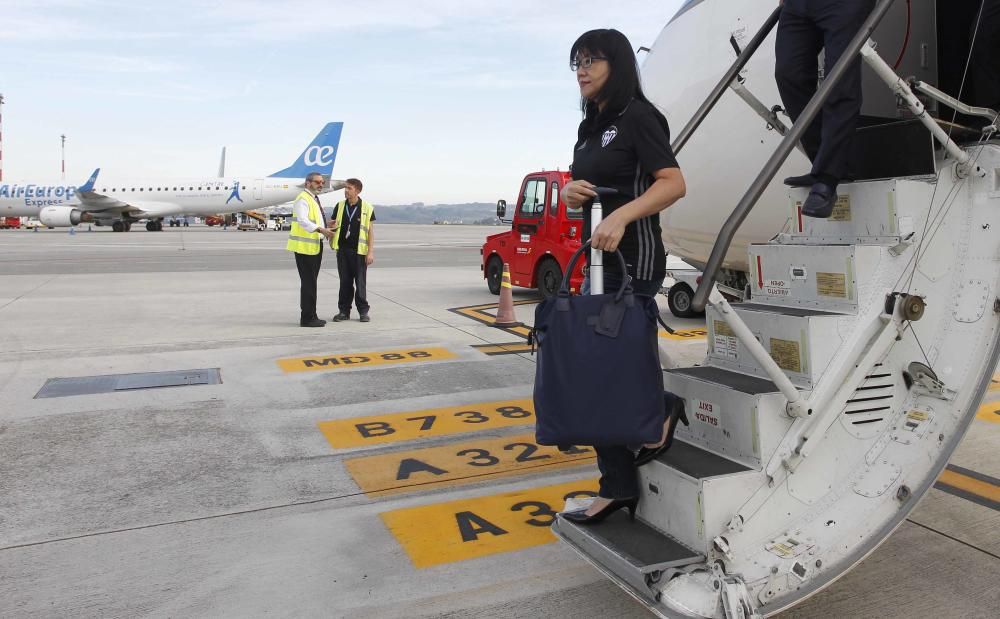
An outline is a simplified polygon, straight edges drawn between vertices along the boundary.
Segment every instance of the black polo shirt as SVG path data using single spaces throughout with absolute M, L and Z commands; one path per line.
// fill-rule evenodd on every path
M 348 250 L 357 251 L 360 232 L 361 212 L 361 199 L 359 198 L 357 204 L 353 207 L 346 203 L 346 201 L 338 203 L 333 214 L 333 221 L 336 221 L 339 216 L 338 208 L 345 208 L 344 218 L 339 230 L 339 248 Z M 370 221 L 375 221 L 375 215 L 373 211 Z
M 622 113 L 605 126 L 584 136 L 582 131 L 586 121 L 581 126 L 581 137 L 575 146 L 572 169 L 573 180 L 585 180 L 597 186 L 614 188 L 621 194 L 601 200 L 604 217 L 647 190 L 654 182 L 653 172 L 661 169 L 679 167 L 670 146 L 668 129 L 650 103 L 634 99 Z M 627 226 L 619 247 L 625 259 L 629 273 L 634 279 L 651 280 L 664 278 L 666 270 L 666 253 L 663 245 L 659 215 L 657 214 L 633 222 Z M 590 238 L 592 204 L 588 202 L 584 207 L 583 241 Z M 603 261 L 605 272 L 620 273 L 619 262 L 613 254 L 606 253 Z

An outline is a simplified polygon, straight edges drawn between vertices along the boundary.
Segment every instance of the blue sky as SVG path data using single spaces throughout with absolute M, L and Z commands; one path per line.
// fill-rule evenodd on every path
M 526 171 L 568 166 L 580 116 L 575 78 L 567 65 L 568 49 L 578 35 L 589 28 L 616 27 L 636 46 L 650 46 L 682 0 L 589 2 L 507 0 L 503 2 L 370 0 L 364 2 L 176 1 L 158 3 L 111 0 L 0 0 L 0 92 L 7 98 L 3 110 L 4 181 L 59 179 L 60 133 L 67 134 L 67 181 L 82 183 L 95 166 L 116 177 L 215 175 L 221 146 L 228 146 L 228 171 L 240 174 L 267 174 L 287 166 L 326 122 L 341 120 L 345 125 L 334 177 L 359 176 L 365 183 L 364 197 L 381 204 L 492 201 L 511 198 Z

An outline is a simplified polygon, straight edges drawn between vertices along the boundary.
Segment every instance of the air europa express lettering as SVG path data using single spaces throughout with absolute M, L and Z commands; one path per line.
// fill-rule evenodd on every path
M 59 198 L 70 199 L 74 197 L 76 193 L 76 187 L 70 186 L 47 186 L 30 184 L 26 185 L 16 185 L 2 184 L 0 187 L 0 198 Z

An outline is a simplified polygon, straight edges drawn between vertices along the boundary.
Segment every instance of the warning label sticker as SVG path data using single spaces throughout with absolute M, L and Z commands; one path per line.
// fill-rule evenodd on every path
M 785 370 L 793 372 L 801 372 L 800 347 L 798 342 L 794 341 L 770 338 L 770 355 L 778 366 Z
M 816 278 L 817 294 L 821 296 L 825 296 L 847 298 L 846 274 L 842 273 L 838 273 L 816 272 Z
M 738 357 L 737 352 L 737 340 L 728 324 L 721 320 L 714 320 L 713 323 L 714 336 L 713 341 L 713 351 L 715 356 L 732 361 L 737 361 Z
M 831 215 L 828 219 L 828 221 L 848 222 L 851 221 L 851 212 L 850 195 L 838 195 Z

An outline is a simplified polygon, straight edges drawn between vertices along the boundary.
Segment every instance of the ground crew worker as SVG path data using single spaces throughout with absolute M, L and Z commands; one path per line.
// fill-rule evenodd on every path
M 829 74 L 874 7 L 874 0 L 781 0 L 782 8 L 776 36 L 776 58 L 775 75 L 783 105 L 794 122 L 817 91 L 819 51 L 825 50 L 825 75 Z M 810 174 L 785 179 L 786 185 L 812 188 L 803 206 L 801 214 L 825 219 L 832 214 L 838 184 L 847 174 L 850 150 L 862 104 L 860 55 L 825 102 L 821 112 L 809 126 L 802 138 L 802 144 L 813 165 Z
M 317 295 L 317 282 L 322 260 L 322 237 L 330 239 L 334 238 L 334 232 L 327 228 L 318 195 L 324 187 L 324 178 L 319 173 L 310 173 L 305 180 L 305 188 L 296 198 L 293 208 L 293 219 L 286 249 L 294 253 L 300 280 L 300 327 L 324 327 L 327 321 L 319 319 L 316 311 Z
M 334 322 L 349 320 L 352 303 L 356 305 L 360 315 L 360 322 L 370 322 L 369 305 L 366 294 L 367 267 L 374 262 L 373 243 L 373 223 L 375 219 L 373 207 L 370 203 L 361 199 L 359 195 L 363 186 L 361 181 L 355 178 L 350 178 L 345 181 L 345 199 L 337 204 L 334 219 L 333 229 L 337 232 L 331 243 L 333 249 L 337 251 L 337 262 L 340 284 L 338 305 L 339 313 L 332 318 Z

